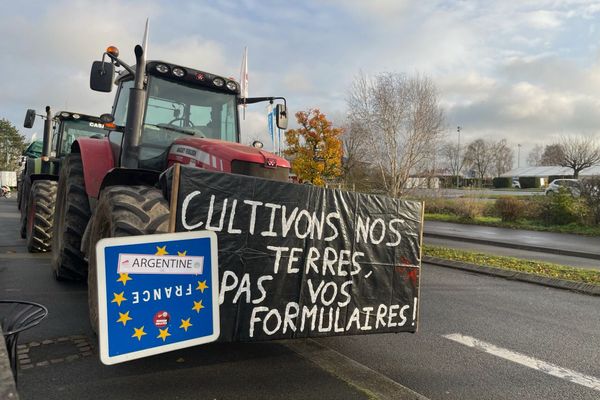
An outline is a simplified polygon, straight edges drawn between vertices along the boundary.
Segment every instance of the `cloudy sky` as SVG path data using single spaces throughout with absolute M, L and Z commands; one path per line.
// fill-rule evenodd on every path
M 250 96 L 278 95 L 286 97 L 291 111 L 319 108 L 338 123 L 345 113 L 345 97 L 353 78 L 361 71 L 369 75 L 385 72 L 429 75 L 437 85 L 447 118 L 448 138 L 455 140 L 457 124 L 462 127 L 461 140 L 465 142 L 481 137 L 491 139 L 506 138 L 515 150 L 522 144 L 521 163 L 525 162 L 526 152 L 536 144 L 548 144 L 565 135 L 598 135 L 600 130 L 600 3 L 596 0 L 461 1 L 357 0 L 305 0 L 301 2 L 266 0 L 224 1 L 179 0 L 35 1 L 20 2 L 0 0 L 0 115 L 21 128 L 26 108 L 42 109 L 47 103 L 55 108 L 97 114 L 110 111 L 113 95 L 93 92 L 89 89 L 89 68 L 108 44 L 118 45 L 125 60 L 133 60 L 133 46 L 141 41 L 145 19 L 150 18 L 149 58 L 163 60 L 227 76 L 239 77 L 243 47 L 249 47 Z M 261 137 L 269 149 L 263 105 L 252 105 L 243 124 L 243 141 Z M 42 130 L 39 123 L 33 130 L 21 129 L 27 136 Z

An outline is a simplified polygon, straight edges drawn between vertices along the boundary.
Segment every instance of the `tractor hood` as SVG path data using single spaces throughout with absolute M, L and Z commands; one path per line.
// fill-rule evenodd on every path
M 283 158 L 261 149 L 237 143 L 205 138 L 180 138 L 174 141 L 169 151 L 168 160 L 169 165 L 177 162 L 184 164 L 192 165 L 209 170 L 242 174 L 283 181 L 287 181 L 291 164 Z

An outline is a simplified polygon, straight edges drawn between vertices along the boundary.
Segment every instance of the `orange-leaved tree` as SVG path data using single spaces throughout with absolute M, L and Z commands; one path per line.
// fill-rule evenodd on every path
M 342 175 L 342 147 L 341 136 L 343 132 L 343 128 L 334 128 L 333 125 L 319 109 L 310 109 L 306 111 L 299 111 L 295 115 L 300 128 L 288 130 L 285 135 L 287 148 L 283 153 L 292 159 L 292 170 L 302 182 L 309 182 L 319 186 L 324 186 L 327 181 Z

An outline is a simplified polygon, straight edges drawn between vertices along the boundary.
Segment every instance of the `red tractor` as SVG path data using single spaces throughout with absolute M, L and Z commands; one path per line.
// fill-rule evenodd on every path
M 72 144 L 72 150 L 60 171 L 54 226 L 52 268 L 57 279 L 82 280 L 88 278 L 90 319 L 93 327 L 97 328 L 97 300 L 95 246 L 100 239 L 110 237 L 153 234 L 167 231 L 169 219 L 169 202 L 158 187 L 159 175 L 176 162 L 210 170 L 257 176 L 287 181 L 290 167 L 289 162 L 260 148 L 240 144 L 238 105 L 265 101 L 284 100 L 276 106 L 277 125 L 281 130 L 287 127 L 285 99 L 269 97 L 241 99 L 238 83 L 233 80 L 206 72 L 161 61 L 146 61 L 145 45 L 135 47 L 136 63 L 133 67 L 121 60 L 116 47 L 109 47 L 103 56 L 103 61 L 94 61 L 91 72 L 90 85 L 93 90 L 110 93 L 114 81 L 118 88 L 111 114 L 101 116 L 103 123 L 115 125 L 104 139 L 79 138 Z M 124 68 L 115 80 L 115 66 Z

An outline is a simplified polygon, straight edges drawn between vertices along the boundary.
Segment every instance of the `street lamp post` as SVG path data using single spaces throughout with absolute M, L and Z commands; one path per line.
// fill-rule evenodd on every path
M 458 139 L 457 146 L 457 175 L 456 179 L 457 183 L 456 184 L 458 190 L 460 183 L 460 157 L 460 135 L 461 127 L 457 126 Z
M 518 168 L 520 168 L 520 154 L 521 144 L 518 144 Z

